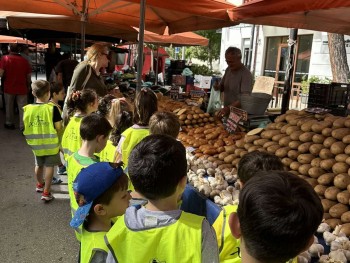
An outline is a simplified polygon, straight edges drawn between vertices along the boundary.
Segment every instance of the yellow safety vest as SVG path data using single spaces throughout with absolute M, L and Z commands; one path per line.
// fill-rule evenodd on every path
M 108 140 L 107 139 L 107 143 L 104 149 L 99 153 L 101 163 L 102 162 L 115 162 L 116 150 L 116 146 L 113 145 L 112 141 Z
M 230 214 L 237 211 L 238 205 L 227 205 L 229 206 L 224 206 L 218 217 L 212 225 L 215 231 L 217 238 L 219 249 L 219 254 L 220 262 L 231 263 L 241 262 L 240 251 L 240 240 L 233 237 L 231 233 L 230 228 L 228 223 Z
M 68 156 L 72 155 L 75 152 L 80 149 L 82 142 L 80 134 L 80 126 L 83 116 L 74 116 L 72 117 L 71 117 L 69 122 L 66 128 L 65 129 L 62 139 L 61 145 L 63 150 L 64 155 L 64 159 L 67 161 Z
M 147 128 L 136 128 L 130 127 L 122 133 L 122 136 L 125 137 L 121 147 L 122 153 L 122 159 L 125 169 L 128 165 L 128 159 L 131 152 L 136 145 L 144 138 L 149 135 L 149 129 Z
M 107 253 L 108 253 L 108 248 L 104 241 L 104 237 L 106 233 L 107 232 L 90 232 L 86 230 L 84 228 L 82 229 L 81 244 L 80 259 L 80 263 L 90 263 L 91 260 L 93 256 L 96 251 L 103 251 Z
M 54 155 L 59 152 L 59 140 L 56 129 L 54 128 L 53 119 L 53 106 L 46 103 L 44 104 L 33 104 L 27 105 L 23 107 L 24 112 L 23 119 L 25 129 L 23 133 L 29 146 L 31 147 L 33 151 L 36 156 L 43 156 Z
M 73 187 L 73 183 L 77 176 L 81 170 L 82 169 L 90 165 L 99 161 L 98 157 L 96 160 L 90 158 L 86 158 L 84 163 L 79 161 L 79 157 L 77 152 L 68 157 L 67 162 L 67 179 L 68 189 L 70 200 L 71 214 L 73 219 L 75 212 L 78 208 L 78 204 L 75 197 Z M 80 226 L 75 232 L 77 238 L 80 242 L 81 236 L 81 231 L 82 227 Z
M 112 254 L 118 263 L 124 263 L 129 262 L 138 263 L 161 262 L 172 263 L 201 262 L 202 238 L 202 223 L 204 218 L 193 214 L 182 212 L 180 218 L 174 223 L 170 225 L 162 227 L 143 230 L 132 231 L 126 227 L 124 215 L 119 219 L 105 236 L 105 241 Z

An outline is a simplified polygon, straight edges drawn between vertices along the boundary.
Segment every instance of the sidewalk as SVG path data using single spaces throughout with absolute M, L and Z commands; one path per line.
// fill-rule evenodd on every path
M 18 129 L 14 130 L 7 130 L 3 128 L 4 118 L 4 112 L 0 110 L 0 182 L 0 220 L 1 224 L 0 253 L 1 262 L 8 263 L 69 262 L 77 262 L 77 258 L 79 247 L 72 230 L 69 226 L 70 216 L 70 211 L 67 190 L 65 185 L 53 186 L 53 193 L 56 199 L 49 203 L 44 203 L 40 198 L 40 194 L 35 192 L 34 168 L 34 160 L 33 155 L 30 149 L 27 145 L 23 136 Z M 65 182 L 67 176 L 60 176 Z

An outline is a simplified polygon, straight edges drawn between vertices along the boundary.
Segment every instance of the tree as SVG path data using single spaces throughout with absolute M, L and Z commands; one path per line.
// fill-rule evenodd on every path
M 347 60 L 347 52 L 346 54 L 344 35 L 332 33 L 328 33 L 328 41 L 330 60 L 331 67 L 333 78 L 333 82 L 346 83 L 348 82 L 349 76 L 349 68 Z

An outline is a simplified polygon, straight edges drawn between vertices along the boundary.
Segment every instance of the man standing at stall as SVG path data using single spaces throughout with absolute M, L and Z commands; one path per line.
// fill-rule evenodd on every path
M 225 52 L 225 59 L 228 65 L 223 77 L 219 85 L 214 88 L 223 92 L 224 98 L 224 108 L 218 111 L 218 116 L 221 117 L 228 115 L 230 110 L 229 106 L 240 107 L 240 98 L 242 94 L 250 94 L 252 90 L 252 76 L 249 70 L 245 67 L 241 61 L 242 56 L 241 54 L 241 50 L 235 47 L 229 47 Z
M 27 95 L 29 90 L 29 86 L 31 81 L 31 68 L 29 62 L 19 54 L 20 50 L 18 44 L 14 43 L 15 44 L 10 44 L 10 54 L 2 57 L 0 63 L 0 76 L 4 81 L 4 92 L 6 111 L 6 120 L 4 126 L 7 129 L 15 129 L 14 118 L 14 100 L 16 99 L 17 104 L 19 113 L 19 127 L 21 131 L 24 129 L 23 120 L 23 106 L 27 105 Z

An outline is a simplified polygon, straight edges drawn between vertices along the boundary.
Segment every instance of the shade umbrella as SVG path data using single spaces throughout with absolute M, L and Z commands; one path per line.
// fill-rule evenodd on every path
M 232 20 L 238 23 L 243 23 L 265 25 L 284 27 L 292 28 L 307 29 L 319 31 L 346 34 L 350 34 L 350 18 L 349 14 L 350 10 L 350 1 L 346 0 L 319 1 L 311 0 L 254 0 L 240 6 L 236 7 L 229 11 L 229 14 Z
M 0 43 L 15 43 L 29 45 L 34 46 L 34 45 L 30 40 L 18 37 L 8 36 L 4 35 L 0 35 Z

